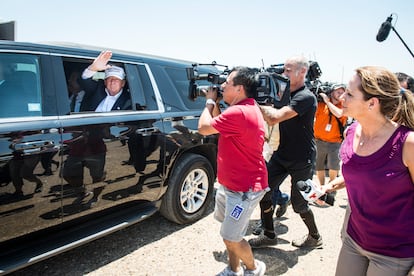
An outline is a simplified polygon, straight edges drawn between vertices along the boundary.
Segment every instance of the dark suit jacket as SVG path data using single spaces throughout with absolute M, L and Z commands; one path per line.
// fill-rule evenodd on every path
M 85 95 L 83 99 L 81 104 L 80 111 L 95 111 L 99 104 L 107 95 L 105 91 L 105 86 L 103 80 L 96 81 L 90 78 L 91 79 L 81 79 L 80 82 L 81 86 L 85 91 Z M 111 110 L 132 110 L 132 107 L 130 93 L 124 87 L 122 94 L 117 100 Z

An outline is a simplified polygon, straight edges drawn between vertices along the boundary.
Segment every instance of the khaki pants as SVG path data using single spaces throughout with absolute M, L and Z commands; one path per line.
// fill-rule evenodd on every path
M 338 259 L 335 276 L 346 276 L 350 275 L 355 276 L 406 276 L 410 270 L 414 268 L 414 258 L 397 258 L 380 255 L 364 250 L 344 231 L 343 244 Z

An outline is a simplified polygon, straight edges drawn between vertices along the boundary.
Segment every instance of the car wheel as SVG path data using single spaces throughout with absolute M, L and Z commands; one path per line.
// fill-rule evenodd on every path
M 166 193 L 163 197 L 160 209 L 161 214 L 168 219 L 179 224 L 184 224 L 193 222 L 198 220 L 204 215 L 212 200 L 212 195 L 215 176 L 212 166 L 206 158 L 200 155 L 194 154 L 185 154 L 178 160 L 174 169 L 168 182 L 168 187 Z

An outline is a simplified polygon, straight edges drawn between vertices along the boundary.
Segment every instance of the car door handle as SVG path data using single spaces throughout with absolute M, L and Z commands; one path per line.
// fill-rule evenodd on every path
M 30 142 L 16 143 L 11 146 L 12 150 L 19 152 L 23 152 L 27 154 L 30 154 L 40 152 L 55 147 L 54 141 L 32 141 Z
M 136 133 L 139 134 L 146 136 L 144 135 L 150 135 L 154 132 L 158 132 L 160 130 L 156 127 L 151 127 L 149 128 L 141 128 L 136 130 Z

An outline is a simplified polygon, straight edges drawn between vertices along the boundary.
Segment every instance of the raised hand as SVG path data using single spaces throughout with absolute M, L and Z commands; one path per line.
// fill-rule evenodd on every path
M 109 60 L 110 60 L 112 56 L 112 52 L 107 50 L 106 51 L 102 51 L 99 55 L 89 67 L 90 70 L 95 71 L 103 71 L 110 67 L 111 66 L 107 64 Z

